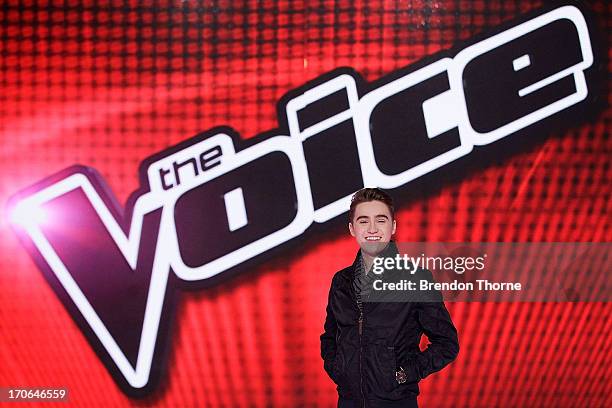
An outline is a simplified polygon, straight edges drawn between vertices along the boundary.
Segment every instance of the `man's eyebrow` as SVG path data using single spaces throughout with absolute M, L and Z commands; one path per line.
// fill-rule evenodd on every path
M 379 214 L 373 217 L 375 218 L 379 218 L 383 217 L 387 219 L 389 219 L 389 217 L 387 215 L 383 214 Z M 363 215 L 358 217 L 357 216 L 356 221 L 357 221 L 361 219 L 367 219 L 370 217 Z

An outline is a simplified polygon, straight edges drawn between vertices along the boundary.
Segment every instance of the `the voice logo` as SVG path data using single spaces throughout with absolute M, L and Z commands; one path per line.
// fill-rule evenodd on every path
M 260 137 L 241 150 L 236 149 L 234 133 L 229 129 L 217 128 L 145 160 L 140 167 L 141 188 L 133 194 L 124 212 L 94 170 L 79 166 L 69 168 L 16 195 L 10 202 L 13 227 L 122 389 L 133 396 L 152 390 L 152 372 L 162 367 L 160 356 L 168 334 L 163 328 L 172 310 L 169 305 L 176 286 L 204 280 L 251 259 L 304 233 L 312 223 L 323 223 L 347 211 L 351 193 L 365 186 L 396 188 L 469 154 L 477 146 L 487 145 L 539 122 L 546 124 L 572 106 L 584 102 L 590 92 L 583 72 L 594 63 L 589 31 L 583 13 L 574 6 L 563 6 L 525 20 L 454 53 L 445 52 L 428 65 L 403 69 L 370 85 L 349 69 L 335 70 L 288 94 L 279 104 L 279 128 Z

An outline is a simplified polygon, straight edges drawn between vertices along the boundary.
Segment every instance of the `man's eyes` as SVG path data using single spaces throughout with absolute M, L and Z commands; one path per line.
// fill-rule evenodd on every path
M 383 218 L 379 218 L 381 219 L 377 219 L 376 222 L 381 223 L 386 223 L 387 221 L 387 219 Z M 362 220 L 358 222 L 363 225 L 364 225 L 368 223 L 368 221 L 366 220 Z

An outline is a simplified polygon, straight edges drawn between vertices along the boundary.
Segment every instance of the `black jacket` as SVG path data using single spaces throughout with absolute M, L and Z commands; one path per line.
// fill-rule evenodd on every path
M 333 278 L 329 294 L 324 331 L 321 337 L 321 354 L 324 361 L 324 368 L 335 383 L 340 397 L 367 402 L 369 407 L 376 407 L 376 401 L 395 401 L 414 397 L 419 394 L 418 382 L 430 374 L 443 368 L 455 359 L 459 350 L 457 332 L 438 292 L 439 301 L 415 302 L 363 302 L 362 324 L 352 283 L 357 262 L 361 262 L 359 251 L 354 264 L 336 273 Z M 431 342 L 425 351 L 420 351 L 419 342 L 424 332 Z M 433 279 L 429 270 L 420 270 L 413 276 L 417 279 Z M 406 382 L 400 384 L 396 379 L 396 373 L 401 368 L 406 374 Z M 394 274 L 386 270 L 383 275 L 388 278 Z M 394 244 L 390 248 L 397 250 Z

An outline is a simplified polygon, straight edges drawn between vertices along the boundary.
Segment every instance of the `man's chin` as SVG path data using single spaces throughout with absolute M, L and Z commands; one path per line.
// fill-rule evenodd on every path
M 378 241 L 376 242 L 362 242 L 360 245 L 362 252 L 371 257 L 375 257 L 381 254 L 385 249 L 389 243 L 389 241 L 384 242 Z

